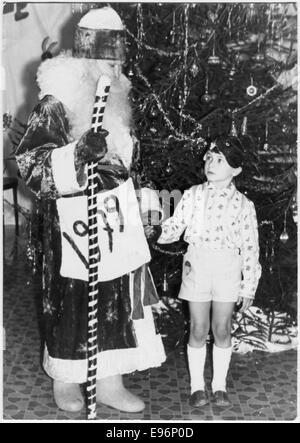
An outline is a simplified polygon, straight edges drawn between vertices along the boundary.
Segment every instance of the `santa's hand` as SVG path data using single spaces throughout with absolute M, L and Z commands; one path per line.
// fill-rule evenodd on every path
M 236 304 L 242 306 L 239 308 L 239 312 L 242 313 L 246 311 L 253 303 L 253 299 L 245 297 L 243 297 L 239 296 Z
M 94 132 L 90 129 L 81 137 L 76 145 L 75 150 L 75 164 L 80 165 L 85 164 L 91 161 L 98 161 L 104 157 L 107 151 L 107 144 L 105 138 L 108 134 L 108 131 L 102 129 L 98 132 Z

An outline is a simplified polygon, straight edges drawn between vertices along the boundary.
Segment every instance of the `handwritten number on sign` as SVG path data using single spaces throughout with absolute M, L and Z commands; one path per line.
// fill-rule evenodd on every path
M 105 224 L 105 228 L 104 226 L 103 230 L 107 231 L 108 235 L 109 245 L 109 249 L 111 253 L 113 249 L 113 237 L 112 235 L 114 231 L 109 224 L 107 220 L 107 217 L 105 212 L 101 210 L 99 210 L 96 212 L 102 216 L 103 223 Z
M 97 212 L 102 218 L 104 225 L 103 230 L 107 232 L 108 236 L 109 246 L 110 253 L 113 251 L 113 235 L 114 229 L 110 225 L 107 218 L 107 213 L 111 214 L 117 212 L 119 220 L 119 231 L 124 233 L 124 217 L 122 212 L 120 206 L 118 198 L 114 195 L 110 195 L 104 199 L 104 205 L 106 212 L 101 209 L 100 208 Z M 73 230 L 76 235 L 80 237 L 84 237 L 89 234 L 89 229 L 86 223 L 81 220 L 78 220 L 73 223 Z M 69 243 L 84 265 L 88 270 L 88 262 L 77 246 L 73 238 L 63 231 L 63 236 Z M 101 257 L 99 246 L 97 244 L 97 252 L 99 257 L 98 261 L 100 261 Z M 113 204 L 110 203 L 113 202 Z
M 114 195 L 109 195 L 111 196 L 106 197 L 104 201 L 104 205 L 106 210 L 108 213 L 112 213 L 116 212 L 118 213 L 119 221 L 119 228 L 120 232 L 124 232 L 124 217 L 122 211 L 121 211 L 119 202 L 118 198 Z M 109 205 L 110 200 L 111 201 L 113 201 L 114 205 L 112 206 Z

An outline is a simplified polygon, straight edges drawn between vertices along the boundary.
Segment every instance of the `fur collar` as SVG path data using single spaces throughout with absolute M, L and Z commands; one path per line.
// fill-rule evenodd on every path
M 109 136 L 107 137 L 108 149 L 110 153 L 114 153 L 120 156 L 126 167 L 130 165 L 132 154 L 132 142 L 130 137 L 131 115 L 131 110 L 128 97 L 131 85 L 128 79 L 122 74 L 120 79 L 116 80 L 113 75 L 112 68 L 106 61 L 80 58 L 73 58 L 70 53 L 65 52 L 56 57 L 44 61 L 38 69 L 37 80 L 40 90 L 39 99 L 49 94 L 53 96 L 63 104 L 70 123 L 70 141 L 79 139 L 83 133 L 90 128 L 95 95 L 98 78 L 102 74 L 108 75 L 112 80 L 111 87 L 105 111 L 103 122 L 103 128 L 109 130 Z

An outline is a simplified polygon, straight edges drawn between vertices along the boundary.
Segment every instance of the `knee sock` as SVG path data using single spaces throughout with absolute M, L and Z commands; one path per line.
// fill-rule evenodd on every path
M 212 387 L 212 391 L 215 392 L 219 390 L 226 391 L 226 380 L 229 367 L 232 353 L 232 347 L 226 348 L 221 348 L 214 345 L 213 348 L 213 374 Z
M 203 347 L 199 348 L 192 347 L 189 345 L 187 345 L 187 350 L 188 360 L 190 375 L 191 390 L 191 394 L 198 390 L 204 390 L 205 388 L 204 373 L 204 369 L 206 357 L 206 343 Z

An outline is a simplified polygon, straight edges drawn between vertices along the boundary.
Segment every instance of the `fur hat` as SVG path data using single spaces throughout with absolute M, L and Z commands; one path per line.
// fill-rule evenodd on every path
M 118 60 L 125 61 L 125 50 L 126 48 L 124 27 L 120 17 L 115 10 L 108 6 L 97 9 L 92 9 L 83 16 L 76 27 L 75 32 L 73 52 L 74 57 L 81 58 Z
M 243 147 L 241 143 L 237 137 L 229 136 L 219 136 L 211 142 L 208 150 L 217 153 L 222 153 L 231 167 L 234 168 L 243 167 L 245 159 L 245 155 Z

